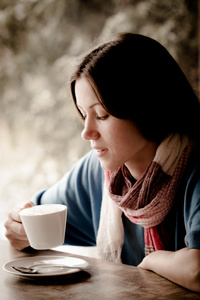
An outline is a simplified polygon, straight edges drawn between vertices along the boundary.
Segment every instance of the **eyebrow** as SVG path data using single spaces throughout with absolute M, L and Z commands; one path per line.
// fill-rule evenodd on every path
M 91 108 L 97 105 L 102 105 L 98 102 L 96 103 L 95 103 L 89 106 L 89 108 Z
M 96 103 L 95 103 L 89 106 L 89 108 L 91 108 L 97 105 L 102 105 L 98 102 Z M 81 106 L 77 105 L 78 108 L 83 108 Z

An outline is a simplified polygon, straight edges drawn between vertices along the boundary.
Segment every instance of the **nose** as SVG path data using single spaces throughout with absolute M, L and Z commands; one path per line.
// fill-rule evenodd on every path
M 84 129 L 82 131 L 81 135 L 82 139 L 87 140 L 95 140 L 99 138 L 100 136 L 100 134 L 94 123 L 95 122 L 93 122 L 89 120 L 87 120 L 86 122 L 85 120 Z

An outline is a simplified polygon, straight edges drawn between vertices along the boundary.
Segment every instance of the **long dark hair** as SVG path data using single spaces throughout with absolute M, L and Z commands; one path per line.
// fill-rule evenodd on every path
M 121 119 L 129 119 L 133 121 L 147 139 L 153 141 L 160 143 L 167 135 L 177 132 L 181 134 L 185 134 L 194 139 L 199 139 L 200 131 L 200 105 L 198 99 L 184 74 L 177 63 L 165 48 L 158 42 L 148 37 L 142 35 L 130 33 L 118 34 L 116 38 L 96 48 L 83 58 L 71 78 L 71 91 L 74 102 L 76 106 L 75 84 L 77 79 L 81 77 L 85 77 L 91 85 L 98 97 L 100 102 L 107 111 L 112 115 Z

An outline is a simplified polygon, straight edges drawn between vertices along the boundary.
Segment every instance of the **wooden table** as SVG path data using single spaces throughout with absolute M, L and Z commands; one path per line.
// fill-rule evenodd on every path
M 36 251 L 31 249 L 24 251 L 18 251 L 11 248 L 8 242 L 4 240 L 0 240 L 0 261 L 1 265 L 0 272 L 0 299 L 5 300 L 17 300 L 46 299 L 50 300 L 55 299 L 72 299 L 91 300 L 118 299 L 122 300 L 127 299 L 158 299 L 176 300 L 185 299 L 200 299 L 200 294 L 194 293 L 175 284 L 151 272 L 127 265 L 110 263 L 99 259 L 79 256 L 51 250 L 46 251 Z M 87 260 L 90 265 L 90 270 L 86 272 L 82 271 L 74 274 L 70 276 L 60 277 L 36 281 L 25 280 L 6 272 L 2 267 L 5 263 L 11 260 L 31 256 L 38 256 L 40 255 L 48 255 L 71 256 L 78 257 Z

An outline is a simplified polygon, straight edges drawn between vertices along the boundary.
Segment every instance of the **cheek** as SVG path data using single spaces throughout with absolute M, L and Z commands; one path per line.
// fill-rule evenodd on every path
M 110 132 L 110 141 L 113 141 L 115 144 L 123 146 L 129 144 L 132 140 L 133 142 L 134 136 L 132 133 L 130 133 L 122 128 L 118 127 L 120 128 L 116 128 L 112 131 L 114 132 Z
M 124 147 L 125 148 L 137 147 L 137 145 L 141 144 L 141 143 L 144 138 L 131 121 L 127 120 L 114 119 L 112 119 L 112 122 L 107 127 L 103 129 L 102 134 L 109 144 L 117 147 L 119 149 Z
M 136 152 L 142 147 L 145 142 L 145 141 L 141 135 L 136 132 L 135 132 L 132 130 L 121 130 L 120 127 L 117 131 L 117 128 L 114 133 L 110 135 L 109 140 L 109 142 L 111 146 L 113 151 L 121 155 L 126 157 Z

